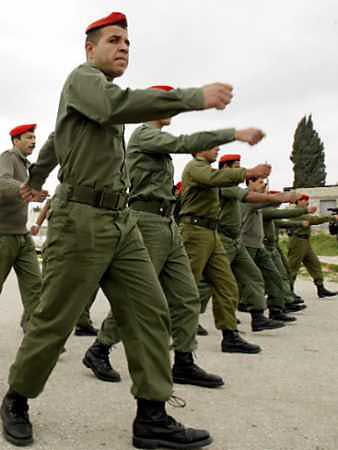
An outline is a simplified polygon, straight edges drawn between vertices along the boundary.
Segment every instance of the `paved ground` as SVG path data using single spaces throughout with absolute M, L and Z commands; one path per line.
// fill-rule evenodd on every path
M 197 361 L 205 368 L 223 375 L 227 386 L 218 390 L 210 390 L 194 387 L 177 386 L 174 391 L 188 402 L 186 409 L 169 408 L 170 413 L 186 424 L 208 428 L 215 439 L 209 450 L 338 450 L 338 323 L 338 296 L 331 300 L 319 301 L 315 296 L 315 289 L 309 281 L 300 281 L 296 290 L 305 297 L 308 305 L 306 312 L 298 314 L 298 323 L 274 332 L 254 333 L 250 332 L 248 316 L 244 314 L 239 315 L 242 321 L 240 327 L 250 341 L 260 344 L 265 350 L 259 355 L 236 355 L 222 354 L 219 347 L 220 341 L 219 335 L 214 329 L 210 315 L 203 317 L 203 323 L 210 331 L 210 336 L 201 338 Z M 111 358 L 115 366 L 122 373 L 123 383 L 110 384 L 97 381 L 81 363 L 81 357 L 92 339 L 72 337 L 67 344 L 67 352 L 60 360 L 43 394 L 31 403 L 31 418 L 35 427 L 35 450 L 131 450 L 131 424 L 134 414 L 134 402 L 129 393 L 130 382 L 121 346 L 113 351 Z M 11 275 L 1 296 L 0 317 L 0 397 L 4 395 L 7 388 L 7 372 L 22 336 L 18 326 L 20 309 L 15 280 Z M 108 308 L 101 294 L 93 309 L 93 318 L 98 325 Z M 0 438 L 0 450 L 6 450 L 13 448 Z M 338 289 L 338 285 L 330 283 L 329 288 Z

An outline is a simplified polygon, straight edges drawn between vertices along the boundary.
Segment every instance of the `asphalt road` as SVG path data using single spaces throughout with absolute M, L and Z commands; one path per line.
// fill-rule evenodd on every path
M 250 331 L 248 314 L 238 313 L 242 323 L 239 327 L 247 339 L 262 346 L 264 350 L 260 355 L 243 355 L 221 354 L 220 349 L 220 334 L 214 328 L 210 312 L 201 321 L 209 330 L 210 336 L 199 338 L 198 365 L 224 377 L 226 384 L 223 389 L 211 390 L 189 386 L 175 386 L 175 393 L 187 400 L 187 407 L 183 409 L 168 407 L 168 412 L 187 425 L 208 429 L 215 440 L 208 450 L 338 450 L 338 295 L 330 300 L 320 300 L 316 297 L 314 287 L 310 281 L 299 281 L 297 287 L 297 292 L 305 297 L 308 308 L 302 313 L 297 314 L 298 322 L 283 329 L 255 334 Z M 131 450 L 131 425 L 135 411 L 135 402 L 129 393 L 130 382 L 122 345 L 113 350 L 111 356 L 112 365 L 120 371 L 123 379 L 122 383 L 112 384 L 97 381 L 81 363 L 82 356 L 93 339 L 72 336 L 67 344 L 67 352 L 62 356 L 43 393 L 38 399 L 31 401 L 31 419 L 34 425 L 36 450 Z M 0 397 L 7 391 L 7 373 L 22 337 L 19 325 L 21 306 L 15 278 L 12 274 L 6 283 L 0 303 Z M 97 326 L 109 308 L 101 292 L 91 312 Z M 0 450 L 6 450 L 14 448 L 0 437 Z M 338 285 L 331 283 L 328 288 L 338 289 Z

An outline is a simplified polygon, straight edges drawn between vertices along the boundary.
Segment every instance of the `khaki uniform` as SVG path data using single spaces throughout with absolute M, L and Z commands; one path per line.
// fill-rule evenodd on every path
M 126 168 L 123 123 L 132 123 L 171 116 L 180 112 L 203 108 L 203 95 L 200 89 L 177 90 L 168 92 L 121 89 L 106 78 L 102 72 L 87 62 L 75 69 L 68 78 L 62 91 L 54 136 L 55 153 L 60 166 L 59 178 L 61 183 L 53 200 L 50 212 L 43 278 L 43 288 L 40 302 L 33 315 L 29 329 L 22 343 L 10 372 L 9 383 L 13 390 L 27 397 L 36 397 L 41 391 L 57 361 L 60 352 L 80 314 L 99 285 L 109 300 L 119 328 L 128 359 L 128 365 L 133 383 L 132 392 L 135 397 L 154 400 L 167 400 L 173 391 L 169 357 L 169 315 L 166 300 L 133 215 L 125 206 L 127 199 L 126 191 L 129 186 Z M 48 148 L 42 157 L 44 167 L 48 167 Z
M 304 264 L 313 280 L 316 285 L 322 285 L 324 279 L 320 261 L 312 248 L 310 239 L 311 235 L 311 226 L 307 227 L 303 227 L 293 230 L 290 234 L 288 249 L 288 259 L 293 283 L 294 283 L 301 265 Z M 303 215 L 297 219 L 301 221 L 308 220 L 311 225 L 318 225 L 324 223 L 331 222 L 336 219 L 332 216 L 323 216 Z
M 17 277 L 24 310 L 21 324 L 25 329 L 33 311 L 39 301 L 41 289 L 41 278 L 39 265 L 33 241 L 26 227 L 28 208 L 21 198 L 19 192 L 20 185 L 27 179 L 29 162 L 26 158 L 15 146 L 12 150 L 6 151 L 0 155 L 0 274 L 0 293 L 7 276 L 13 267 Z
M 235 313 L 238 302 L 238 288 L 217 229 L 217 221 L 220 209 L 219 198 L 219 188 L 238 184 L 244 180 L 246 172 L 244 168 L 238 169 L 214 170 L 206 159 L 198 157 L 188 163 L 184 170 L 182 178 L 183 189 L 181 199 L 182 203 L 181 212 L 181 223 L 180 227 L 183 239 L 190 261 L 192 270 L 197 284 L 203 276 L 212 288 L 213 310 L 216 328 L 223 330 L 237 330 Z M 229 141 L 234 135 L 229 134 Z
M 149 124 L 145 124 L 135 130 L 129 141 L 127 151 L 127 166 L 131 183 L 130 198 L 130 206 L 136 219 L 144 241 L 166 297 L 171 317 L 173 344 L 174 349 L 180 352 L 191 352 L 196 349 L 197 345 L 195 338 L 200 307 L 198 292 L 187 255 L 177 226 L 173 216 L 175 201 L 173 186 L 174 167 L 170 153 L 177 154 L 192 153 L 197 151 L 201 148 L 208 148 L 225 143 L 228 139 L 228 132 L 223 130 L 197 133 L 176 137 Z M 105 344 L 115 344 L 119 332 L 110 329 L 108 325 L 115 322 L 111 315 L 105 322 L 99 335 L 99 339 Z M 109 337 L 113 338 L 115 342 L 109 342 Z

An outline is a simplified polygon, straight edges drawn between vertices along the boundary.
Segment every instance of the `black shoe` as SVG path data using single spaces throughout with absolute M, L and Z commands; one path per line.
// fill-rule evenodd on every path
M 302 310 L 306 308 L 308 307 L 304 304 L 298 304 L 294 302 L 293 302 L 285 305 L 285 312 L 297 312 Z
M 338 295 L 338 292 L 333 292 L 328 290 L 323 286 L 325 285 L 317 285 L 317 293 L 319 298 L 329 297 Z
M 208 332 L 202 325 L 198 324 L 197 333 L 197 335 L 202 336 L 207 336 L 209 333 Z
M 269 330 L 281 328 L 285 326 L 286 325 L 282 322 L 278 320 L 268 319 L 268 318 L 264 316 L 263 311 L 251 311 L 252 320 L 251 323 L 252 331 L 257 332 L 265 330 Z
M 183 384 L 188 384 L 210 388 L 214 388 L 216 387 L 223 386 L 224 382 L 222 378 L 216 375 L 210 374 L 205 371 L 194 363 L 192 353 L 188 352 L 179 352 L 175 351 L 175 362 L 172 370 L 173 378 L 174 383 Z
M 305 303 L 303 299 L 301 298 L 295 298 L 293 302 L 295 304 L 303 304 Z
M 237 311 L 244 312 L 249 312 L 248 309 L 247 305 L 243 303 L 239 303 L 237 309 L 239 310 Z
M 2 403 L 0 412 L 3 425 L 3 434 L 5 439 L 12 444 L 19 446 L 26 446 L 33 443 L 33 435 L 31 421 L 30 423 L 28 412 L 29 406 L 26 398 L 14 392 L 8 392 L 4 398 Z
M 233 331 L 227 330 L 223 330 L 223 339 L 221 345 L 222 352 L 239 353 L 249 353 L 251 354 L 258 353 L 262 350 L 258 345 L 252 344 L 246 341 L 242 338 L 237 330 Z
M 290 316 L 281 310 L 270 310 L 269 314 L 269 318 L 273 320 L 275 320 L 283 322 L 293 322 L 297 320 L 296 317 L 292 316 Z
M 110 363 L 109 358 L 110 346 L 102 344 L 97 339 L 92 346 L 88 349 L 82 361 L 84 365 L 92 370 L 97 378 L 103 381 L 112 382 L 117 382 L 121 381 L 120 375 L 117 371 L 113 369 Z
M 95 328 L 90 324 L 86 326 L 76 326 L 74 334 L 77 336 L 97 336 L 98 332 L 99 331 Z
M 165 448 L 186 450 L 191 449 L 197 449 L 203 447 L 212 443 L 212 439 L 207 431 L 189 428 L 185 428 L 183 425 L 175 421 L 173 417 L 167 415 L 165 408 L 165 403 L 160 401 L 153 401 L 138 399 L 138 406 L 137 415 L 133 424 L 133 444 L 136 448 L 149 449 Z

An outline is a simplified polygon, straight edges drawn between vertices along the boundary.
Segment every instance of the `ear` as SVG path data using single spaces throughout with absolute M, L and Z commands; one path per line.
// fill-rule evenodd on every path
M 87 41 L 85 45 L 85 47 L 87 58 L 89 58 L 93 56 L 95 52 L 96 45 L 92 42 L 91 41 Z

